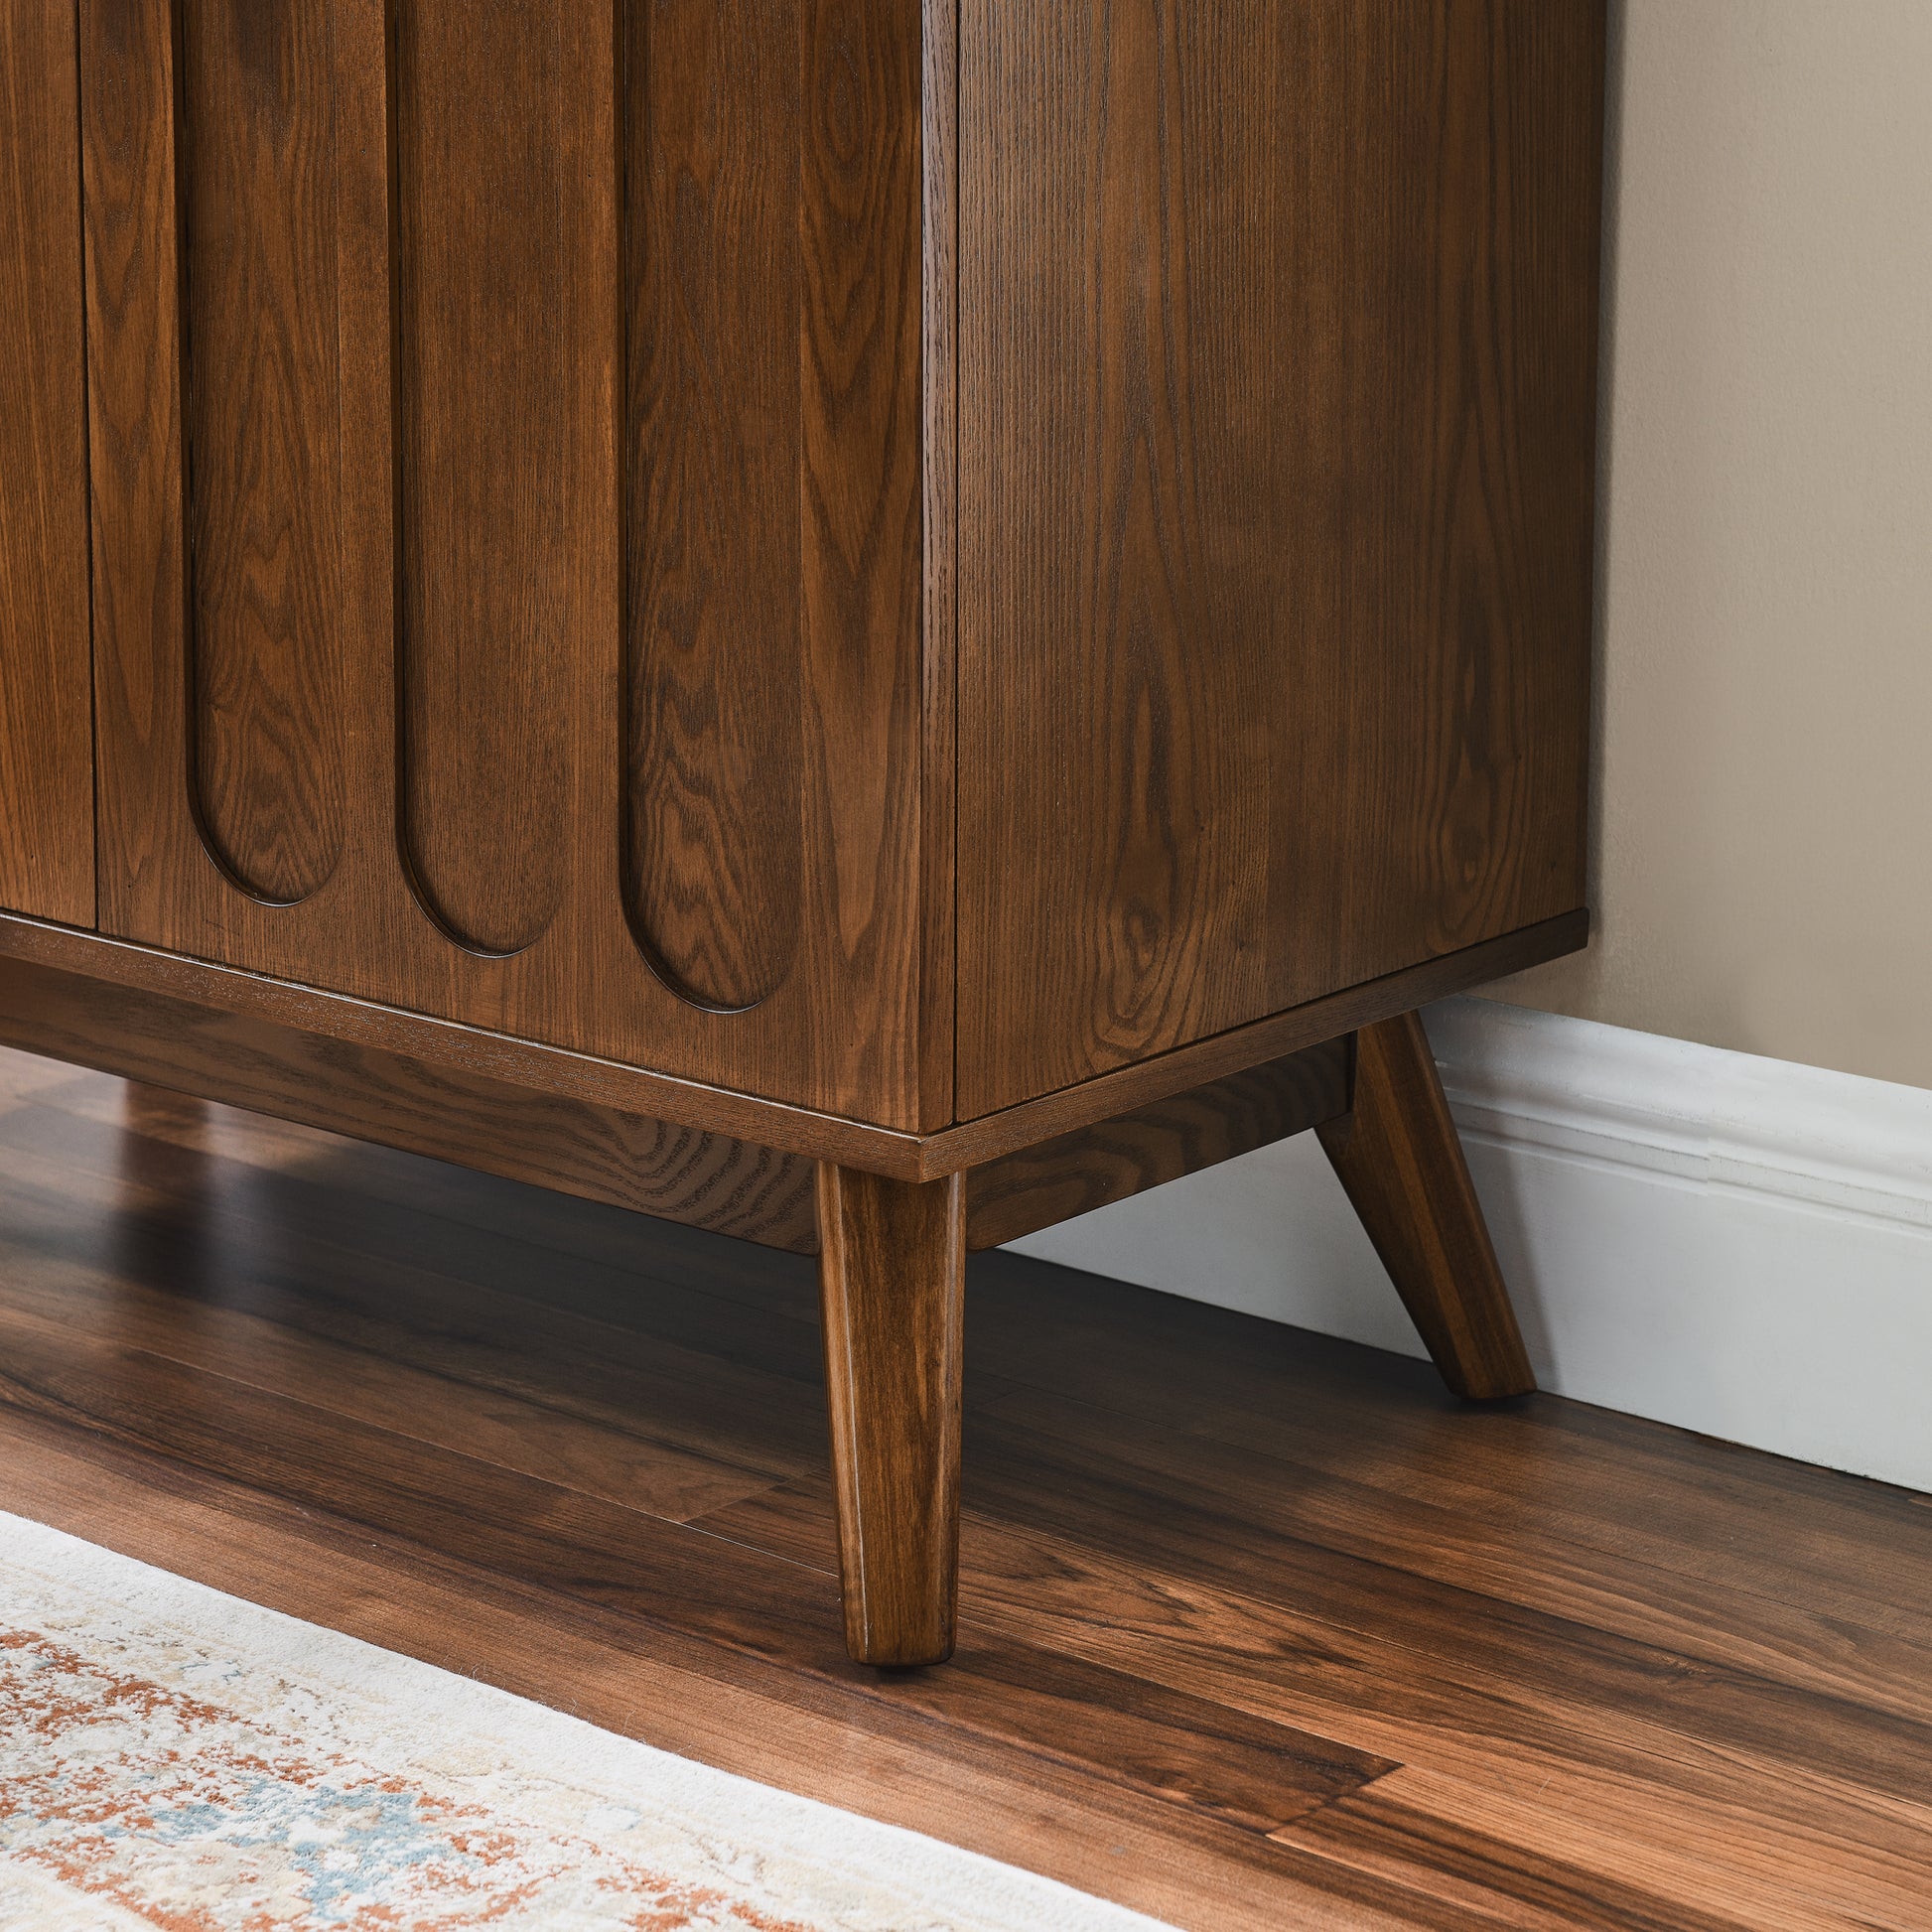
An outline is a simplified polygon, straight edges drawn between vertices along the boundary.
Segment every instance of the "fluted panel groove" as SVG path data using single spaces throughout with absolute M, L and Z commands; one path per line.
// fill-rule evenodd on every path
M 796 1 L 676 0 L 626 9 L 622 141 L 628 585 L 623 888 L 632 934 L 658 976 L 692 1004 L 739 1010 L 764 999 L 790 971 L 799 933 L 802 855 L 799 602 L 799 19 Z
M 570 650 L 564 512 L 570 473 L 564 201 L 571 192 L 560 7 L 521 0 L 468 0 L 461 8 L 414 0 L 393 16 L 390 73 L 396 307 L 398 769 L 402 848 L 421 900 L 458 943 L 486 954 L 518 952 L 547 930 L 562 898 L 568 859 Z
M 234 884 L 258 898 L 289 903 L 313 894 L 332 874 L 343 847 L 344 685 L 341 640 L 339 366 L 334 100 L 330 0 L 179 0 L 180 88 L 177 139 L 189 556 L 187 775 L 200 834 Z

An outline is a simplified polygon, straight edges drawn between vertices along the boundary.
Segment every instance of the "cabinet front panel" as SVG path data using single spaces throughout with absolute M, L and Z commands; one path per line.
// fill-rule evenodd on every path
M 959 1114 L 967 1118 L 1576 908 L 1583 903 L 1603 21 L 1599 0 L 1232 0 L 1209 6 L 1080 0 L 1036 8 L 964 0 L 961 57 L 960 478 Z
M 206 844 L 242 889 L 265 900 L 296 901 L 314 892 L 335 870 L 344 837 L 339 323 L 335 205 L 335 132 L 325 3 L 265 8 L 250 0 L 200 0 L 184 17 L 182 227 L 187 464 L 193 478 L 188 656 L 191 782 Z
M 81 0 L 103 925 L 118 934 L 255 970 L 892 1126 L 940 1124 L 950 1096 L 918 1084 L 922 810 L 927 785 L 919 599 L 919 21 L 916 1 L 607 0 Z
M 90 721 L 81 278 L 72 9 L 68 0 L 13 0 L 0 14 L 0 908 L 85 926 L 94 919 L 93 785 Z
M 741 1008 L 766 997 L 795 967 L 803 884 L 802 446 L 799 5 L 728 8 L 688 1 L 655 10 L 647 42 L 627 64 L 625 141 L 631 244 L 626 250 L 630 459 L 624 894 L 633 929 L 665 978 L 705 1004 Z
M 564 215 L 570 155 L 567 134 L 595 113 L 595 102 L 570 96 L 599 84 L 595 72 L 564 72 L 560 14 L 509 0 L 467 0 L 465 6 L 409 5 L 397 10 L 393 67 L 398 308 L 399 635 L 403 843 L 422 899 L 456 942 L 478 952 L 517 953 L 542 936 L 555 917 L 567 871 L 570 610 L 564 511 L 572 473 L 568 222 Z

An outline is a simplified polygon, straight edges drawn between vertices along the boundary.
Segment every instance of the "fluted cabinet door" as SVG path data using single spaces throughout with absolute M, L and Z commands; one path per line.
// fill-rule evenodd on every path
M 102 929 L 212 960 L 897 1127 L 950 1119 L 950 1054 L 932 1051 L 926 1017 L 950 1014 L 950 957 L 931 943 L 934 874 L 950 786 L 946 627 L 929 625 L 921 449 L 923 124 L 920 0 L 80 0 Z

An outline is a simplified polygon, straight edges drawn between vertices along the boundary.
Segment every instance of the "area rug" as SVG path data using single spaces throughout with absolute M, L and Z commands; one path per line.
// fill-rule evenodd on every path
M 468 1679 L 250 1603 L 0 1512 L 0 1926 L 11 1932 L 308 1932 L 325 1927 L 433 1932 L 483 1926 L 508 1932 L 1148 1932 L 1154 1921 L 1008 1865 L 674 1756 Z

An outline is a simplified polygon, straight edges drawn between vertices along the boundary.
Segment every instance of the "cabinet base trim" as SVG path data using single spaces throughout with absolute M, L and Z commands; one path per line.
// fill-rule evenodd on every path
M 802 1108 L 42 921 L 0 912 L 0 958 L 174 1001 L 325 1040 L 409 1058 L 449 1079 L 474 1079 L 548 1101 L 576 1102 L 813 1160 L 829 1160 L 894 1178 L 926 1179 L 988 1164 L 1347 1035 L 1435 1000 L 1581 948 L 1587 940 L 1588 914 L 1581 909 L 1443 956 L 975 1120 L 919 1135 Z M 96 1057 L 86 1063 L 124 1070 Z
M 0 1043 L 597 1201 L 805 1254 L 818 1251 L 812 1158 L 581 1100 L 498 1082 L 477 1073 L 18 960 L 0 959 Z M 968 1246 L 995 1246 L 1333 1119 L 1349 1104 L 1348 1042 L 1337 1039 L 984 1165 L 969 1175 Z

